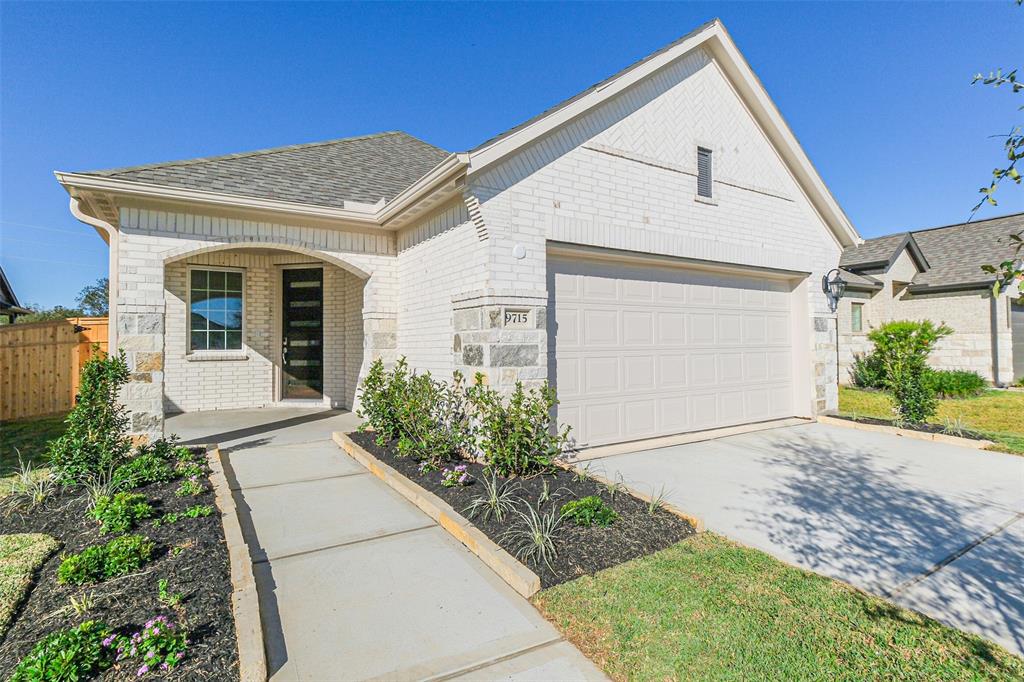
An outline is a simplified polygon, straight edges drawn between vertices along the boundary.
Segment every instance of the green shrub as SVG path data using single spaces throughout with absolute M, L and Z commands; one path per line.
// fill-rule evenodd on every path
M 47 681 L 72 682 L 92 678 L 112 665 L 114 653 L 110 647 L 104 645 L 104 640 L 110 636 L 110 630 L 105 624 L 94 621 L 86 621 L 76 627 L 50 633 L 36 644 L 28 655 L 23 658 L 14 670 L 9 682 L 42 682 Z
M 476 425 L 475 433 L 476 445 L 487 465 L 504 476 L 529 474 L 550 469 L 569 444 L 569 426 L 559 430 L 551 415 L 557 401 L 554 390 L 546 383 L 539 389 L 524 390 L 521 382 L 517 382 L 514 393 L 506 400 L 496 391 L 482 382 L 482 378 L 479 374 L 475 383 L 469 390 L 467 395 Z
M 378 443 L 383 444 L 390 440 L 400 436 L 400 415 L 402 402 L 408 392 L 407 386 L 409 379 L 409 374 L 406 361 L 402 357 L 391 372 L 386 371 L 380 358 L 373 362 L 360 388 L 360 408 L 356 415 L 365 419 L 365 424 L 359 428 L 371 427 L 377 435 Z
M 618 519 L 618 514 L 597 496 L 589 496 L 568 502 L 562 506 L 561 511 L 562 515 L 573 520 L 579 526 L 589 527 L 595 524 L 601 526 L 608 526 Z
M 78 585 L 96 582 L 123 575 L 139 569 L 150 560 L 155 547 L 147 537 L 138 535 L 126 535 L 115 538 L 104 545 L 97 545 L 89 547 L 77 554 L 72 554 L 64 559 L 58 569 L 58 579 L 60 583 Z
M 61 483 L 68 485 L 80 484 L 107 471 L 113 470 L 127 460 L 131 449 L 131 443 L 127 434 L 129 422 L 128 412 L 118 401 L 118 393 L 128 378 L 129 371 L 122 352 L 119 356 L 97 355 L 89 359 L 82 368 L 80 380 L 80 392 L 75 406 L 67 417 L 68 428 L 64 435 L 50 443 L 49 458 Z
M 932 370 L 926 373 L 924 382 L 927 387 L 940 397 L 953 398 L 961 398 L 979 395 L 987 386 L 986 380 L 976 372 L 960 370 Z
M 177 523 L 180 519 L 188 518 L 192 519 L 211 516 L 215 508 L 211 505 L 194 505 L 181 512 L 169 512 L 153 522 L 152 526 L 157 527 L 161 525 L 171 525 Z
M 429 373 L 411 375 L 406 384 L 406 393 L 397 406 L 399 429 L 398 454 L 430 462 L 437 466 L 460 455 L 470 444 L 470 430 L 463 379 L 461 373 L 455 372 L 451 383 L 434 380 Z
M 144 495 L 133 493 L 120 492 L 110 496 L 100 496 L 88 514 L 101 523 L 101 533 L 124 533 L 132 529 L 139 520 L 151 517 L 154 513 L 154 509 L 146 500 Z
M 872 353 L 855 355 L 853 364 L 849 371 L 851 379 L 854 385 L 863 388 L 879 389 L 885 387 L 885 370 L 878 355 Z
M 176 445 L 176 436 L 169 439 L 161 439 L 139 447 L 132 458 L 117 468 L 114 473 L 114 480 L 124 487 L 133 488 L 152 483 L 170 481 L 177 477 L 174 467 L 175 460 L 180 461 L 184 456 L 191 457 L 191 452 L 185 447 Z
M 930 371 L 927 365 L 927 358 L 938 340 L 952 333 L 950 328 L 942 324 L 936 325 L 930 321 L 897 321 L 887 323 L 871 331 L 867 336 L 874 344 L 874 352 L 885 371 L 885 386 L 891 390 L 896 406 L 897 422 L 921 423 L 936 412 L 937 404 L 934 391 L 926 384 L 925 375 Z

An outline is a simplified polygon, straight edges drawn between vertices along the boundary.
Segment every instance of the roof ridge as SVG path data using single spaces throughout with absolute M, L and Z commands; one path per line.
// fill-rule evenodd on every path
M 1024 217 L 1024 211 L 1011 213 L 1000 216 L 996 216 L 975 221 L 969 220 L 965 222 L 949 224 L 913 230 L 908 231 L 912 234 L 956 227 L 965 227 L 969 225 L 975 225 L 979 223 L 988 222 L 1016 217 Z
M 130 172 L 170 167 L 179 167 L 217 161 L 233 160 L 293 151 L 346 142 L 377 138 L 392 135 L 404 135 L 430 146 L 435 146 L 404 131 L 396 130 L 368 134 L 328 140 L 303 143 L 218 155 L 129 166 L 111 168 L 82 172 L 86 175 L 103 175 L 107 176 Z

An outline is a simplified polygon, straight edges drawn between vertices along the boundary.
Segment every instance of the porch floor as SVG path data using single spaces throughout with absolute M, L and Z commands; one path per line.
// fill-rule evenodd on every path
M 165 434 L 177 434 L 185 445 L 216 443 L 223 449 L 235 449 L 257 447 L 261 445 L 281 445 L 330 439 L 333 431 L 353 431 L 362 421 L 350 411 L 317 407 L 275 407 L 266 408 L 200 411 L 169 415 L 165 420 Z

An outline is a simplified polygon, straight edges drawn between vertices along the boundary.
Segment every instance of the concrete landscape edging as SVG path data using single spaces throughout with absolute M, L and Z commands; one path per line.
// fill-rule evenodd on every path
M 216 444 L 207 445 L 207 460 L 211 470 L 210 479 L 213 485 L 216 504 L 221 513 L 230 565 L 230 576 L 233 589 L 231 599 L 239 658 L 239 675 L 241 682 L 265 682 L 267 678 L 267 667 L 258 597 L 249 548 L 243 536 L 233 495 L 226 477 L 221 452 Z
M 922 440 L 944 443 L 974 449 L 983 450 L 994 444 L 993 441 L 964 438 L 945 434 L 925 432 L 891 426 L 866 423 L 824 415 L 818 415 L 817 421 L 824 424 L 867 431 L 871 431 Z
M 346 433 L 334 432 L 333 439 L 344 451 L 365 467 L 371 473 L 420 509 L 480 559 L 514 590 L 527 599 L 540 590 L 540 577 L 494 542 L 439 497 L 421 487 L 358 445 Z

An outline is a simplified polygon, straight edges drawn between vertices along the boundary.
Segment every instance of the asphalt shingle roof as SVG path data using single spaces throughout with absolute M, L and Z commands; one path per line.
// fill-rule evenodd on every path
M 384 132 L 377 134 L 188 160 L 87 172 L 83 174 L 157 185 L 209 191 L 343 209 L 344 200 L 374 204 L 382 198 L 389 202 L 451 154 L 403 132 Z
M 1017 257 L 1015 246 L 1009 235 L 1024 232 L 1024 212 L 990 219 L 885 236 L 869 240 L 859 246 L 847 248 L 841 258 L 840 267 L 854 272 L 872 262 L 887 261 L 895 256 L 895 252 L 910 233 L 930 266 L 915 276 L 911 285 L 937 287 L 990 283 L 994 278 L 980 269 L 983 264 L 997 264 Z

